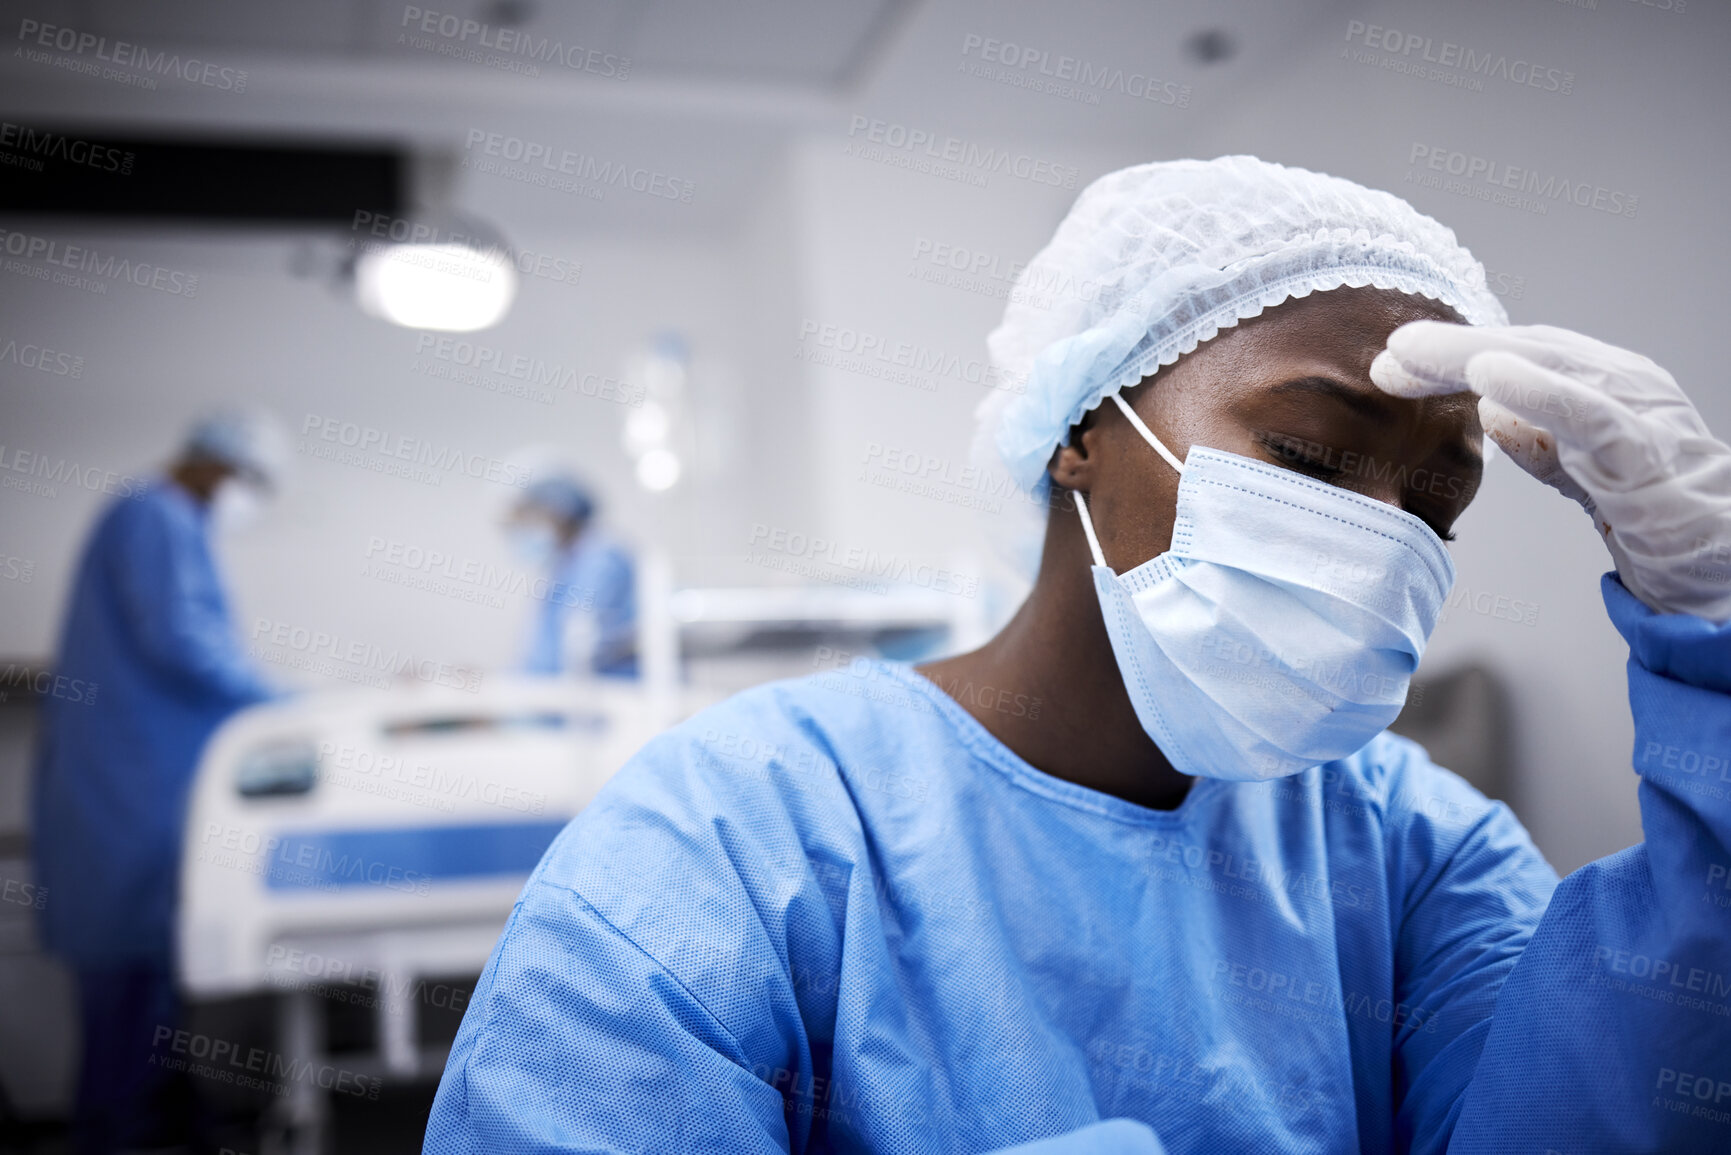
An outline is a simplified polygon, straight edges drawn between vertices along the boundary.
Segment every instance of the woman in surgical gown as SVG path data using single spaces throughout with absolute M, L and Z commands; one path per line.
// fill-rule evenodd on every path
M 1477 263 L 1448 230 L 1387 193 L 1246 157 L 1135 166 L 1090 185 L 1039 259 L 1105 288 L 1042 313 L 1013 302 L 990 342 L 996 364 L 1027 387 L 985 407 L 986 435 L 1004 471 L 1050 504 L 1036 584 L 1015 618 L 982 649 L 922 667 L 875 662 L 744 692 L 652 740 L 553 844 L 521 895 L 476 992 L 443 1074 L 426 1151 L 1216 1152 L 1731 1151 L 1731 919 L 1716 897 L 1731 894 L 1731 598 L 1697 541 L 1731 541 L 1731 451 L 1709 435 L 1672 379 L 1647 359 L 1557 328 L 1509 326 Z M 1382 728 L 1394 714 L 1453 575 L 1443 542 L 1479 484 L 1486 429 L 1521 466 L 1585 505 L 1617 564 L 1601 581 L 1610 619 L 1628 642 L 1638 790 L 1647 841 L 1558 880 L 1512 813 Z

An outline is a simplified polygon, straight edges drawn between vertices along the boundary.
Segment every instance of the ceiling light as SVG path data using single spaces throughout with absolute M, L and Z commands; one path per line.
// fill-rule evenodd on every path
M 637 459 L 636 472 L 639 483 L 650 492 L 661 492 L 672 488 L 678 481 L 682 471 L 681 463 L 677 455 L 667 448 L 652 449 Z
M 503 318 L 515 297 L 518 274 L 505 255 L 452 244 L 402 245 L 366 251 L 357 260 L 355 271 L 356 294 L 361 307 L 370 314 L 399 325 L 420 329 L 464 332 L 489 328 Z
M 463 332 L 485 329 L 499 322 L 509 310 L 517 290 L 518 276 L 512 251 L 495 230 L 476 222 L 447 217 L 375 218 L 352 242 L 355 252 L 352 269 L 356 301 L 365 312 L 395 324 L 418 329 Z

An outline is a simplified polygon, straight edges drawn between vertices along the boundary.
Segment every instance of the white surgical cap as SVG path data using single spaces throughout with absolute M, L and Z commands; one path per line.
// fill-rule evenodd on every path
M 1348 286 L 1371 286 L 1430 297 L 1455 309 L 1470 325 L 1507 324 L 1506 312 L 1487 286 L 1483 267 L 1447 228 L 1396 196 L 1342 179 L 1243 156 L 1141 164 L 1107 174 L 1083 190 L 1051 240 L 1022 273 L 1000 325 L 988 336 L 988 351 L 1001 380 L 1025 384 L 1025 391 L 994 394 L 980 405 L 980 438 L 976 452 L 1000 464 L 1027 494 L 1048 492 L 1047 463 L 1085 412 L 1232 326 L 1290 298 Z
M 281 485 L 290 453 L 288 439 L 279 422 L 265 410 L 236 408 L 219 411 L 203 417 L 190 430 L 183 448 L 183 455 L 214 460 L 227 465 L 270 488 Z

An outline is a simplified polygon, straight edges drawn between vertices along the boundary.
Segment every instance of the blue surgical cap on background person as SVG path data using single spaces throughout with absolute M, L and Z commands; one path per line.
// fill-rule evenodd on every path
M 539 480 L 528 486 L 521 504 L 545 511 L 564 521 L 573 523 L 585 521 L 591 517 L 595 508 L 595 501 L 589 490 L 573 478 L 566 475 L 553 475 Z
M 181 451 L 184 457 L 212 460 L 230 466 L 250 480 L 268 488 L 279 488 L 284 478 L 289 452 L 286 435 L 275 418 L 265 411 L 249 409 L 226 409 L 206 415 L 191 428 Z

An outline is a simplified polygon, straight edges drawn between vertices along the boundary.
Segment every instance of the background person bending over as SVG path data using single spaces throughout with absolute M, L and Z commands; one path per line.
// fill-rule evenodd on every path
M 570 475 L 553 475 L 530 486 L 514 511 L 508 529 L 519 554 L 539 568 L 544 578 L 524 665 L 526 672 L 548 675 L 578 672 L 620 677 L 637 676 L 635 578 L 632 556 L 595 523 L 597 505 L 587 489 Z
M 1730 1132 L 1712 1099 L 1731 1084 L 1731 923 L 1701 893 L 1713 865 L 1731 861 L 1731 808 L 1722 789 L 1643 760 L 1639 794 L 1648 841 L 1557 880 L 1512 813 L 1387 732 L 1455 576 L 1444 540 L 1481 481 L 1482 422 L 1521 465 L 1589 505 L 1618 567 L 1601 580 L 1610 617 L 1627 640 L 1638 749 L 1723 750 L 1731 722 L 1731 597 L 1690 553 L 1696 540 L 1731 540 L 1731 460 L 1666 373 L 1644 358 L 1557 328 L 1510 327 L 1478 264 L 1448 230 L 1390 194 L 1248 157 L 1134 166 L 1089 185 L 1031 269 L 1060 268 L 1101 293 L 1041 310 L 1015 295 L 989 345 L 998 368 L 1029 385 L 986 406 L 985 439 L 1020 485 L 1052 496 L 1037 584 L 1012 621 L 983 648 L 921 669 L 885 663 L 869 700 L 832 674 L 756 687 L 651 741 L 552 845 L 523 893 L 464 1018 L 427 1129 L 427 1151 L 731 1151 L 1059 1152 L 1715 1150 Z M 1002 686 L 1043 701 L 1038 720 L 951 699 L 935 682 Z M 1694 999 L 1648 997 L 1615 972 L 1627 958 L 1658 959 Z
M 33 838 L 36 878 L 50 896 L 42 912 L 44 942 L 74 970 L 83 1032 L 73 1134 L 78 1152 L 167 1144 L 184 1136 L 186 1102 L 151 1061 L 153 1032 L 178 1020 L 172 945 L 183 824 L 192 777 L 206 739 L 232 712 L 271 696 L 234 634 L 209 539 L 213 521 L 248 521 L 282 465 L 284 445 L 275 426 L 262 416 L 229 412 L 198 424 L 166 475 L 104 510 L 79 560 L 59 644 L 56 671 L 94 687 L 87 701 L 46 700 L 35 784 Z

